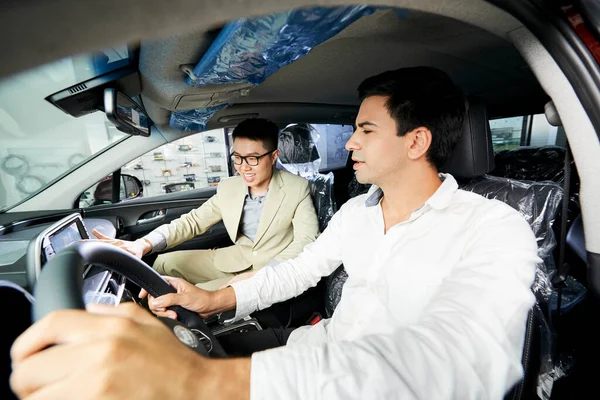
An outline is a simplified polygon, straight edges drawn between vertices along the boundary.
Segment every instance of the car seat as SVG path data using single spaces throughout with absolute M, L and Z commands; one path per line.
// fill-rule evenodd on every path
M 318 219 L 320 232 L 324 230 L 332 216 L 337 210 L 333 189 L 334 173 L 323 174 L 319 173 L 321 158 L 317 146 L 319 134 L 315 128 L 309 124 L 290 124 L 280 132 L 278 143 L 279 157 L 276 164 L 277 168 L 305 178 L 309 181 L 311 195 Z

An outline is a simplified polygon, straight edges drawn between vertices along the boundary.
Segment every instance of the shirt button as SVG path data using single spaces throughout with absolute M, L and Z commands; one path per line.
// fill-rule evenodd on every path
M 257 256 L 258 252 L 257 251 L 253 251 L 252 255 L 253 254 L 255 256 Z

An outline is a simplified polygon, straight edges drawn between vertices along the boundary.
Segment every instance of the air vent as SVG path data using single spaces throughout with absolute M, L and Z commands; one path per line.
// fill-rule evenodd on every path
M 77 85 L 68 89 L 71 94 L 75 94 L 76 93 L 87 89 L 87 86 L 83 83 L 78 85 Z
M 86 95 L 78 96 L 76 99 L 78 103 L 85 103 L 91 101 L 93 101 L 95 98 L 93 94 L 90 94 Z

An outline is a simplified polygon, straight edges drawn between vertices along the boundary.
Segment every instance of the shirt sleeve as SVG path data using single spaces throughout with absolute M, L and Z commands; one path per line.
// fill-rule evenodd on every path
M 152 244 L 152 248 L 149 254 L 160 252 L 167 247 L 167 242 L 165 236 L 159 232 L 153 231 L 148 234 L 142 238 L 147 240 Z
M 300 294 L 309 288 L 315 286 L 323 276 L 328 276 L 341 264 L 342 254 L 341 247 L 342 241 L 342 215 L 344 211 L 344 205 L 332 218 L 327 228 L 314 242 L 306 246 L 302 252 L 295 258 L 281 262 L 275 265 L 266 265 L 251 278 L 231 284 L 236 294 L 236 321 L 257 310 L 266 308 L 275 303 L 287 300 Z
M 521 361 L 527 315 L 535 301 L 531 288 L 538 259 L 535 239 L 527 223 L 515 212 L 507 213 L 502 219 L 484 221 L 474 230 L 461 262 L 455 266 L 425 309 L 418 323 L 399 327 L 393 331 L 365 336 L 355 341 L 330 341 L 319 346 L 298 343 L 253 354 L 251 364 L 251 400 L 269 398 L 306 399 L 500 399 L 522 376 Z

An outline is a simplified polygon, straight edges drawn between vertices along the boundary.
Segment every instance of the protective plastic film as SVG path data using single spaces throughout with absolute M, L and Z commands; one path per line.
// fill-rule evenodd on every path
M 227 104 L 223 104 L 218 106 L 177 112 L 172 113 L 170 119 L 170 126 L 173 128 L 180 129 L 186 131 L 196 131 L 200 132 L 205 130 L 208 120 L 217 112 L 227 106 Z
M 516 149 L 498 151 L 494 156 L 495 167 L 492 174 L 495 175 L 520 180 L 541 181 L 545 180 L 559 182 L 563 180 L 564 176 L 564 169 L 565 149 L 558 146 L 546 146 L 542 147 L 520 147 Z
M 497 176 L 520 180 L 533 181 L 552 181 L 563 184 L 565 175 L 565 161 L 566 151 L 564 147 L 551 145 L 539 147 L 521 147 L 514 149 L 498 151 L 495 155 L 495 169 L 489 174 Z M 568 220 L 572 221 L 580 214 L 579 191 L 580 182 L 576 166 L 573 160 L 571 160 L 571 188 L 569 196 L 568 216 Z
M 318 173 L 321 162 L 321 158 L 318 149 L 316 145 L 320 138 L 318 131 L 310 124 L 301 123 L 289 125 L 280 132 L 278 144 L 279 156 L 279 161 L 287 171 L 296 175 L 304 176 L 311 176 Z
M 530 225 L 537 240 L 538 246 L 538 254 L 543 260 L 552 255 L 552 251 L 556 245 L 556 240 L 552 226 L 562 201 L 563 191 L 561 185 L 551 182 L 528 182 L 490 176 L 487 176 L 473 180 L 460 188 L 474 192 L 491 199 L 497 199 L 515 208 L 527 221 Z
M 311 124 L 290 124 L 280 132 L 278 145 L 279 155 L 277 163 L 278 168 L 307 179 L 310 185 L 311 195 L 318 219 L 320 231 L 322 232 L 337 209 L 333 191 L 334 173 L 323 174 L 319 173 L 321 161 L 317 145 L 320 136 L 318 132 Z
M 308 178 L 310 186 L 311 194 L 317 215 L 320 232 L 323 232 L 336 210 L 336 205 L 333 190 L 334 176 L 332 172 L 327 173 L 329 174 L 318 174 Z
M 362 194 L 367 193 L 369 189 L 372 186 L 369 184 L 360 184 L 356 178 L 356 174 L 354 174 L 348 186 L 348 194 L 350 198 L 352 198 Z
M 330 319 L 337 305 L 341 299 L 343 287 L 348 277 L 347 273 L 343 265 L 342 265 L 326 278 L 326 285 L 325 294 L 326 292 L 325 307 L 326 317 Z
M 259 84 L 279 69 L 306 55 L 316 46 L 337 34 L 363 16 L 374 13 L 375 7 L 359 6 L 331 7 L 315 7 L 292 10 L 250 19 L 241 19 L 225 26 L 202 59 L 193 70 L 194 77 L 187 77 L 185 82 L 193 86 L 201 86 L 209 84 L 221 84 L 244 83 Z
M 473 180 L 462 187 L 462 189 L 475 192 L 488 198 L 501 201 L 516 209 L 530 225 L 537 240 L 539 257 L 544 261 L 538 267 L 533 287 L 534 293 L 538 294 L 547 302 L 552 294 L 553 289 L 550 279 L 551 273 L 556 269 L 552 253 L 557 243 L 552 226 L 562 201 L 562 187 L 558 184 L 551 182 L 541 182 L 521 181 L 491 176 L 486 176 Z
M 557 310 L 559 293 L 552 283 L 552 277 L 556 272 L 553 254 L 557 243 L 553 228 L 553 224 L 563 200 L 563 189 L 558 183 L 547 181 L 539 182 L 515 180 L 491 176 L 484 176 L 467 183 L 461 189 L 472 191 L 488 198 L 500 200 L 516 209 L 530 224 L 538 243 L 538 254 L 544 262 L 538 266 L 532 289 L 537 299 L 537 304 L 533 310 L 534 316 L 533 321 L 528 321 L 528 335 L 537 335 L 537 340 L 542 345 L 539 349 L 539 359 L 534 361 L 540 364 L 536 388 L 538 396 L 544 400 L 549 400 L 554 382 L 567 374 L 571 364 L 570 360 L 556 357 L 556 334 L 552 319 Z M 561 312 L 565 312 L 579 302 L 586 293 L 586 288 L 570 276 L 563 284 Z M 528 343 L 532 338 L 528 336 L 525 345 L 525 354 L 529 352 Z

